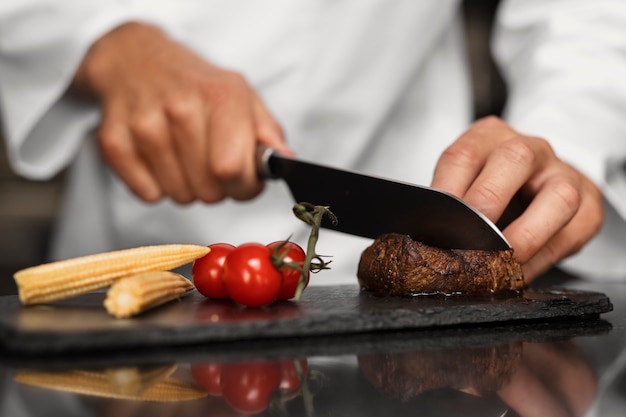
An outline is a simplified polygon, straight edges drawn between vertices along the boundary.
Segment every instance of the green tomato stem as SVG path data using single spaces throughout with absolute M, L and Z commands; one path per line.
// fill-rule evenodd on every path
M 315 250 L 319 235 L 319 230 L 321 226 L 322 219 L 324 215 L 328 215 L 334 225 L 338 221 L 336 217 L 330 210 L 328 206 L 313 205 L 313 204 L 302 202 L 294 205 L 293 211 L 297 218 L 312 226 L 308 241 L 305 260 L 301 270 L 301 276 L 295 294 L 294 299 L 298 301 L 306 285 L 307 273 L 310 271 L 315 273 L 321 270 L 329 268 L 330 261 L 327 262 L 322 259 L 322 256 L 317 254 Z

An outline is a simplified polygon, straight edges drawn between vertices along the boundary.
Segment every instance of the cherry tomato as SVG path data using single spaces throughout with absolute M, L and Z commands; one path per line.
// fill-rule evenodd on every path
M 269 304 L 276 300 L 282 287 L 282 276 L 280 272 L 272 263 L 270 250 L 267 246 L 257 243 L 246 243 L 237 247 L 226 257 L 223 267 L 223 277 L 228 295 L 234 301 L 242 305 L 250 307 L 257 307 Z
M 236 248 L 234 246 L 226 243 L 216 243 L 208 246 L 211 250 L 207 255 L 194 261 L 192 269 L 192 278 L 195 286 L 200 293 L 209 298 L 222 299 L 228 298 L 228 294 L 223 279 L 223 266 L 226 256 Z
M 191 365 L 191 374 L 195 382 L 201 387 L 206 390 L 208 394 L 221 397 L 222 393 L 221 383 L 222 365 L 217 363 L 201 363 Z
M 302 265 L 306 258 L 306 254 L 302 247 L 291 241 L 276 241 L 267 245 L 271 250 L 272 255 L 285 255 L 282 262 L 289 263 L 298 263 Z M 283 280 L 282 288 L 278 297 L 279 300 L 287 300 L 294 297 L 301 275 L 300 271 L 287 265 L 283 265 L 280 269 Z M 309 271 L 307 271 L 305 286 L 308 285 L 310 276 Z
M 264 411 L 268 406 L 272 395 L 277 389 L 280 382 L 280 371 L 278 365 L 272 362 L 255 362 L 224 364 L 221 380 L 223 397 L 228 404 L 234 409 L 240 412 L 254 414 Z

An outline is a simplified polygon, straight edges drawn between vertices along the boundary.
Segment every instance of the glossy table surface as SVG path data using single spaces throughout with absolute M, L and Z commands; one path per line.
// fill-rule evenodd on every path
M 626 284 L 595 283 L 554 273 L 539 283 L 602 293 L 609 296 L 615 310 L 595 318 L 452 326 L 444 328 L 362 333 L 317 337 L 302 337 L 191 345 L 168 348 L 128 349 L 67 355 L 37 356 L 4 355 L 0 361 L 0 416 L 22 417 L 31 416 L 241 416 L 245 415 L 290 416 L 590 416 L 626 416 Z

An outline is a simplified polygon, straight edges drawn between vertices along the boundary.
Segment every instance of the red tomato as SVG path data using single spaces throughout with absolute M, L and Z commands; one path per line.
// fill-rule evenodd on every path
M 228 298 L 228 294 L 223 279 L 223 266 L 226 256 L 236 248 L 234 246 L 226 243 L 216 243 L 208 246 L 211 250 L 207 255 L 194 261 L 192 269 L 192 277 L 194 284 L 199 292 L 208 298 L 223 299 Z
M 285 255 L 282 262 L 289 263 L 298 263 L 302 266 L 306 258 L 306 252 L 298 245 L 290 241 L 276 241 L 267 245 L 271 250 L 272 255 L 277 254 L 278 256 Z M 283 283 L 281 291 L 278 297 L 279 300 L 287 300 L 294 297 L 301 274 L 298 270 L 284 264 L 280 269 L 283 279 Z M 307 271 L 305 286 L 308 285 L 310 276 L 309 271 Z M 280 252 L 276 252 L 280 249 Z
M 272 395 L 277 389 L 280 382 L 280 371 L 277 364 L 270 362 L 250 362 L 246 363 L 241 363 L 225 364 L 223 368 L 221 381 L 223 396 L 226 402 L 234 409 L 240 412 L 254 414 L 264 411 L 268 406 Z
M 250 307 L 257 307 L 269 304 L 276 300 L 282 287 L 282 277 L 280 272 L 272 263 L 270 249 L 264 245 L 257 243 L 246 243 L 237 247 L 226 257 L 223 267 L 223 277 L 228 295 L 234 301 L 242 305 Z
M 195 382 L 201 387 L 206 390 L 208 394 L 216 396 L 222 395 L 221 381 L 222 365 L 217 363 L 202 363 L 200 364 L 195 364 L 191 365 L 191 374 Z

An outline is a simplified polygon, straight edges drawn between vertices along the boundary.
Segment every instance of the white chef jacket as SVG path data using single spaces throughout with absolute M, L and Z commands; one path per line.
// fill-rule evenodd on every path
M 301 158 L 419 184 L 429 184 L 438 156 L 472 122 L 471 93 L 457 0 L 179 0 L 2 0 L 0 7 L 0 102 L 10 160 L 16 172 L 30 179 L 47 179 L 71 164 L 66 197 L 55 239 L 54 259 L 119 248 L 160 243 L 268 242 L 289 237 L 304 245 L 309 228 L 291 215 L 292 201 L 284 184 L 270 181 L 260 198 L 247 202 L 224 201 L 213 205 L 197 203 L 182 207 L 167 199 L 155 204 L 141 203 L 99 159 L 94 131 L 99 119 L 98 108 L 62 96 L 87 49 L 97 38 L 118 25 L 133 20 L 156 24 L 211 62 L 243 73 L 282 125 L 290 145 Z M 502 2 L 493 48 L 511 87 L 505 118 L 518 130 L 550 139 L 557 153 L 589 175 L 605 192 L 609 215 L 603 232 L 584 252 L 569 261 L 569 267 L 620 279 L 626 278 L 626 257 L 620 255 L 626 247 L 626 181 L 624 167 L 626 156 L 626 1 L 585 1 L 512 0 Z M 355 282 L 358 259 L 370 240 L 323 230 L 317 252 L 333 256 L 332 269 L 313 276 L 312 284 Z

